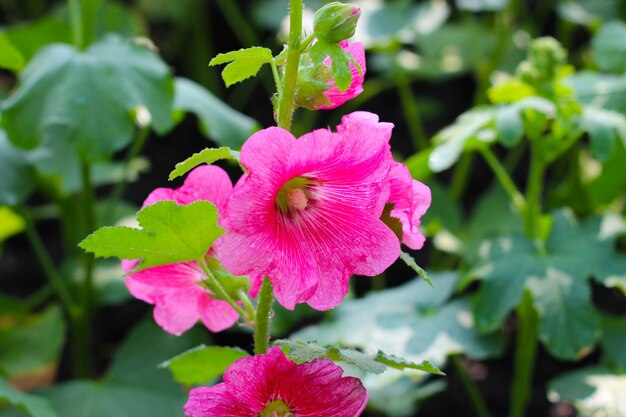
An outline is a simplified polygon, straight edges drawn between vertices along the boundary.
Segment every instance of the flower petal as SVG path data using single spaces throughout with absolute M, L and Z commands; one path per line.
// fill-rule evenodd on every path
M 204 297 L 198 297 L 198 311 L 200 318 L 205 326 L 212 332 L 219 332 L 229 328 L 237 322 L 239 315 L 228 303 L 222 300 L 217 300 L 207 295 Z
M 227 387 L 223 382 L 212 387 L 200 387 L 192 389 L 189 394 L 189 398 L 184 407 L 185 417 L 254 417 L 257 415 L 251 411 L 243 404 L 239 402 L 229 393 Z

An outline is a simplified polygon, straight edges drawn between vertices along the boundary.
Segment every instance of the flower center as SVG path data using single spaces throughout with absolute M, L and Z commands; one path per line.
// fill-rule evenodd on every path
M 266 405 L 264 409 L 261 412 L 258 417 L 295 417 L 295 414 L 291 413 L 290 407 L 281 400 L 274 400 Z
M 276 203 L 278 207 L 282 212 L 286 213 L 293 210 L 302 211 L 308 207 L 309 203 L 310 195 L 309 187 L 313 181 L 305 177 L 295 177 L 284 184 L 278 192 L 276 199 Z

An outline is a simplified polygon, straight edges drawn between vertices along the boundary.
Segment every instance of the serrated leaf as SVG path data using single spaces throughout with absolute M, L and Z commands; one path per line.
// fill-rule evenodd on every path
M 614 247 L 615 238 L 623 229 L 623 221 L 610 215 L 593 217 L 578 225 L 568 212 L 561 211 L 555 214 L 551 233 L 546 243 L 545 254 L 540 252 L 532 241 L 519 234 L 507 235 L 484 242 L 480 250 L 482 261 L 476 265 L 472 273 L 484 279 L 474 299 L 474 312 L 477 324 L 483 330 L 493 330 L 502 323 L 507 315 L 520 301 L 525 289 L 530 290 L 540 321 L 539 337 L 553 355 L 563 359 L 574 359 L 596 342 L 598 335 L 598 317 L 590 299 L 590 290 L 587 280 L 591 277 L 607 286 L 612 278 L 626 275 L 626 258 L 617 253 Z
M 498 138 L 503 145 L 509 148 L 516 146 L 522 138 L 524 133 L 524 124 L 519 107 L 513 106 L 504 106 L 496 111 L 495 118 L 495 123 L 498 134 Z
M 566 79 L 565 82 L 574 89 L 578 101 L 584 104 L 624 113 L 626 110 L 626 75 L 617 75 L 605 74 L 588 71 L 582 71 L 574 74 Z
M 590 417 L 601 415 L 620 417 L 626 415 L 626 403 L 624 399 L 624 388 L 626 384 L 626 375 L 618 375 L 603 367 L 595 366 L 566 373 L 550 381 L 548 387 L 548 399 L 554 403 L 563 401 L 572 402 L 581 417 Z
M 175 78 L 175 92 L 174 107 L 175 111 L 193 112 L 198 118 L 203 134 L 212 139 L 218 144 L 237 149 L 241 147 L 243 143 L 258 127 L 258 122 L 233 109 L 216 97 L 209 91 L 200 85 L 184 78 Z
M 239 359 L 248 356 L 248 353 L 241 349 L 236 347 L 209 346 L 201 345 L 182 353 L 158 365 L 163 368 L 168 368 L 172 373 L 176 381 L 182 384 L 191 385 L 205 384 L 218 377 L 224 373 L 229 366 Z
M 626 117 L 618 112 L 590 106 L 586 106 L 583 110 L 582 123 L 582 127 L 589 133 L 591 141 L 591 150 L 594 157 L 601 160 L 606 160 L 611 154 L 615 146 L 615 142 L 619 137 L 626 146 Z
M 286 350 L 286 355 L 297 363 L 310 362 L 316 359 L 329 359 L 333 361 L 354 366 L 365 372 L 372 373 L 378 375 L 383 373 L 388 367 L 400 370 L 409 369 L 422 371 L 439 375 L 445 375 L 437 368 L 427 361 L 417 364 L 395 356 L 386 354 L 380 351 L 374 355 L 367 355 L 357 350 L 336 346 L 322 346 L 313 342 L 304 342 L 285 339 L 274 341 L 274 344 Z
M 434 289 L 434 285 L 431 279 L 425 270 L 418 265 L 413 257 L 409 254 L 405 252 L 401 251 L 400 255 L 400 259 L 404 261 L 406 265 L 412 269 Z
M 0 378 L 0 400 L 6 401 L 10 404 L 15 406 L 22 410 L 32 417 L 58 417 L 46 399 L 33 395 L 21 392 L 11 387 L 7 382 Z
M 604 24 L 592 39 L 592 50 L 599 68 L 604 71 L 616 73 L 622 73 L 626 72 L 626 61 L 623 56 L 626 56 L 626 44 L 622 41 L 626 36 L 626 23 L 616 20 Z
M 10 139 L 19 147 L 34 148 L 41 142 L 52 141 L 64 141 L 76 152 L 85 158 L 93 160 L 106 157 L 129 144 L 135 132 L 135 122 L 131 113 L 138 107 L 145 108 L 149 112 L 151 124 L 157 132 L 164 133 L 172 126 L 173 80 L 166 64 L 153 52 L 130 41 L 124 41 L 117 37 L 111 37 L 94 44 L 84 51 L 79 51 L 70 45 L 54 44 L 42 49 L 20 75 L 19 87 L 3 104 L 2 123 Z
M 222 147 L 218 148 L 207 148 L 195 154 L 181 162 L 176 164 L 175 169 L 170 173 L 169 178 L 170 181 L 185 174 L 199 165 L 204 164 L 211 164 L 219 160 L 227 159 L 228 160 L 239 162 L 239 152 L 233 150 L 227 147 Z
M 4 205 L 13 206 L 21 203 L 32 194 L 35 188 L 36 180 L 34 167 L 29 163 L 27 154 L 19 149 L 16 149 L 6 136 L 4 131 L 0 130 L 0 178 L 3 178 L 0 182 L 0 205 Z
M 209 66 L 224 64 L 228 64 L 224 69 L 222 73 L 222 77 L 227 87 L 251 77 L 255 76 L 263 65 L 272 62 L 274 58 L 270 49 L 262 47 L 253 47 L 230 52 L 223 54 L 219 54 L 210 61 Z
M 315 63 L 321 65 L 328 56 L 331 60 L 331 73 L 335 83 L 339 90 L 340 91 L 345 91 L 350 87 L 352 80 L 352 75 L 350 67 L 350 63 L 354 63 L 354 58 L 347 52 L 337 44 L 329 43 L 319 39 L 311 48 L 309 52 L 311 57 Z
M 430 288 L 421 280 L 415 280 L 398 287 L 372 293 L 361 299 L 345 301 L 341 306 L 334 310 L 329 320 L 319 325 L 308 327 L 291 336 L 297 340 L 315 341 L 324 345 L 336 344 L 358 348 L 366 354 L 375 355 L 379 350 L 417 363 L 428 361 L 439 367 L 444 365 L 449 354 L 464 353 L 473 358 L 482 359 L 498 355 L 504 346 L 504 340 L 501 334 L 480 334 L 474 329 L 469 300 L 465 298 L 451 301 L 447 301 L 453 293 L 457 280 L 456 273 L 432 273 L 436 288 Z
M 141 229 L 125 227 L 104 227 L 95 232 L 82 241 L 79 246 L 85 250 L 93 253 L 98 257 L 117 257 L 123 259 L 143 259 L 138 269 L 143 269 L 155 266 L 199 259 L 203 257 L 216 239 L 223 234 L 224 230 L 217 225 L 218 212 L 213 204 L 207 201 L 197 201 L 188 205 L 179 205 L 172 201 L 162 201 L 141 209 L 136 216 Z

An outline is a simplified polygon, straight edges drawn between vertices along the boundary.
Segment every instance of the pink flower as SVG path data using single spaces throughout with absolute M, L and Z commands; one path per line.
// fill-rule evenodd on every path
M 274 127 L 256 133 L 241 147 L 241 162 L 249 171 L 234 187 L 228 205 L 227 233 L 223 237 L 218 252 L 225 267 L 236 275 L 263 274 L 270 278 L 278 301 L 288 309 L 293 309 L 296 303 L 306 302 L 315 309 L 324 310 L 338 306 L 347 293 L 349 278 L 352 274 L 371 276 L 379 275 L 398 258 L 400 251 L 398 237 L 379 219 L 390 196 L 389 172 L 392 164 L 389 142 L 393 125 L 388 123 L 378 123 L 378 117 L 372 113 L 356 112 L 344 117 L 336 133 L 326 129 L 316 130 L 297 139 L 286 130 Z
M 346 91 L 340 91 L 336 85 L 333 79 L 329 80 L 332 86 L 323 93 L 332 104 L 322 105 L 315 108 L 322 110 L 325 109 L 333 109 L 358 96 L 363 90 L 363 86 L 366 70 L 365 52 L 364 47 L 361 43 L 357 42 L 349 44 L 347 40 L 339 43 L 340 46 L 353 57 L 360 67 L 361 71 L 352 63 L 350 65 L 352 76 L 352 83 Z M 330 58 L 326 58 L 325 65 L 330 66 Z
M 192 327 L 200 319 L 210 331 L 217 332 L 230 327 L 238 320 L 238 314 L 228 303 L 211 297 L 211 292 L 201 284 L 205 276 L 199 264 L 194 261 L 190 261 L 145 269 L 128 275 L 125 282 L 129 290 L 134 297 L 154 305 L 154 318 L 157 324 L 169 333 L 179 335 Z M 157 188 L 148 196 L 143 205 L 143 207 L 164 200 L 171 200 L 181 204 L 188 204 L 198 200 L 207 200 L 216 205 L 221 219 L 226 207 L 227 200 L 232 189 L 232 184 L 227 174 L 217 166 L 200 166 L 189 174 L 182 187 L 177 189 Z M 132 271 L 137 262 L 125 260 L 121 263 L 126 272 Z M 219 246 L 219 240 L 215 242 L 214 247 Z M 208 255 L 214 255 L 212 248 Z
M 420 220 L 421 216 L 425 214 L 431 203 L 431 193 L 429 188 L 421 182 L 413 179 L 407 167 L 403 164 L 394 162 L 389 173 L 389 179 L 391 187 L 391 193 L 388 202 L 394 204 L 393 208 L 391 211 L 391 216 L 399 220 L 402 225 L 402 243 L 412 249 L 421 249 L 425 241 L 425 237 L 419 232 Z
M 367 392 L 359 380 L 353 377 L 342 377 L 343 370 L 328 359 L 318 359 L 308 363 L 296 364 L 287 359 L 279 348 L 274 347 L 266 354 L 239 359 L 224 373 L 224 382 L 211 387 L 201 387 L 190 390 L 188 402 L 184 407 L 186 417 L 358 417 L 367 404 Z

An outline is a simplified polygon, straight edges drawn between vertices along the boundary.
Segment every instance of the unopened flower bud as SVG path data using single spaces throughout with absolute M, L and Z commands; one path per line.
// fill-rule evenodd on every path
M 333 2 L 324 6 L 315 13 L 314 20 L 314 30 L 317 37 L 324 40 L 329 43 L 338 43 L 353 36 L 355 32 L 357 23 L 360 16 L 360 8 L 352 5 L 344 4 L 337 2 Z

